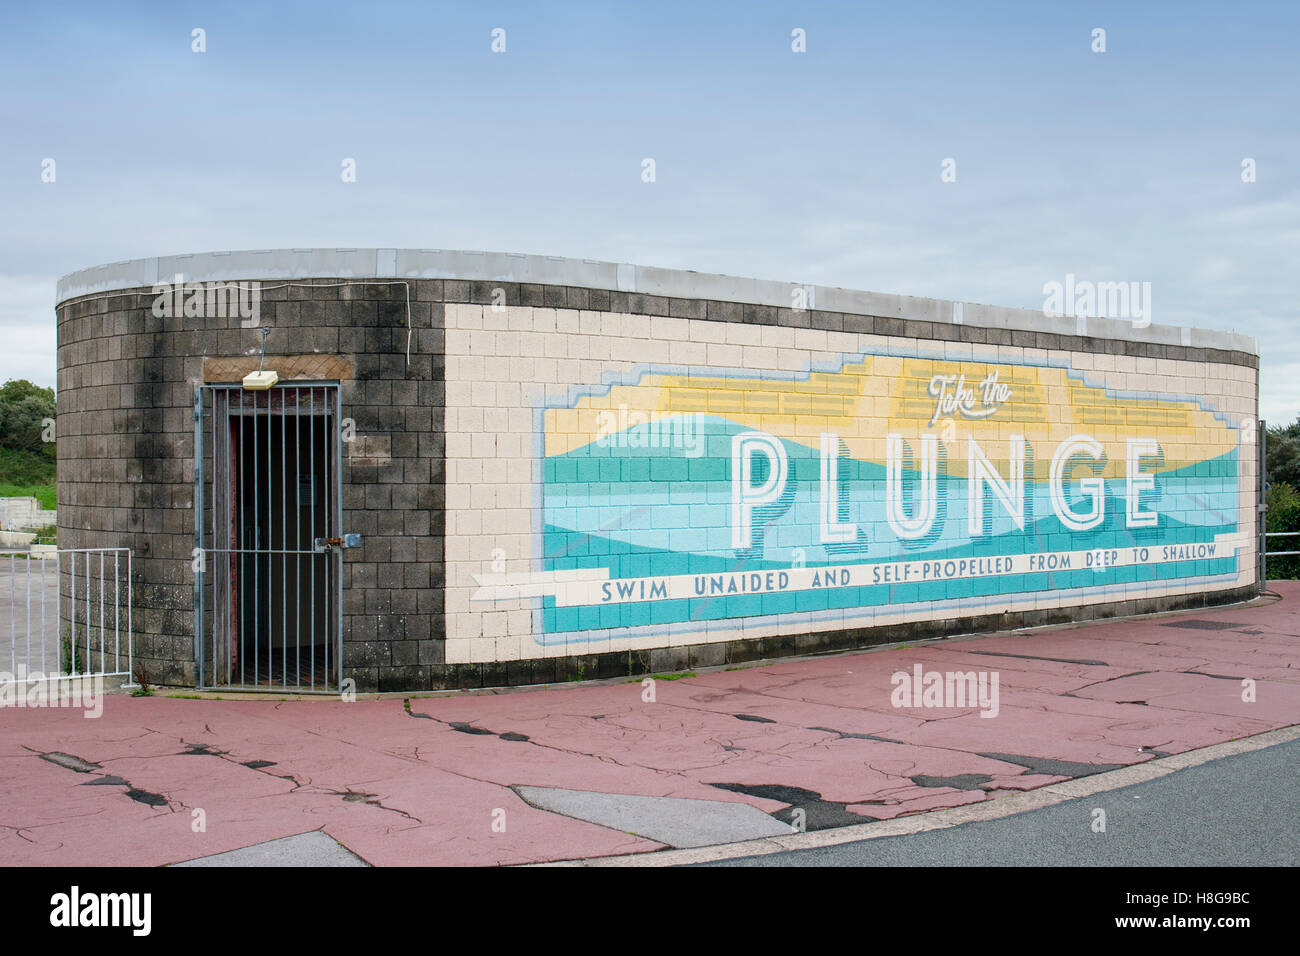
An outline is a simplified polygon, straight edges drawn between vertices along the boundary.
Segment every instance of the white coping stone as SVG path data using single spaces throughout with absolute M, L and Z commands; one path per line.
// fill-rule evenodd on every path
M 78 270 L 58 280 L 57 302 L 86 295 L 148 287 L 181 273 L 188 282 L 333 278 L 402 278 L 475 280 L 560 285 L 672 297 L 790 307 L 792 289 L 801 284 L 627 264 L 512 253 L 442 250 L 320 248 L 213 252 L 132 260 Z M 1070 315 L 1053 318 L 1032 310 L 810 285 L 818 310 L 913 320 L 991 328 L 1076 335 L 1081 321 Z M 1183 332 L 1178 326 L 1150 325 L 1143 328 L 1121 320 L 1091 317 L 1086 322 L 1089 337 L 1177 345 L 1184 344 Z M 1193 346 L 1260 354 L 1256 338 L 1234 332 L 1192 329 Z

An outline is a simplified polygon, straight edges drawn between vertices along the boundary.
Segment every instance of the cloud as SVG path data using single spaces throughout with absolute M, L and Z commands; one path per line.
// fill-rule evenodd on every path
M 56 377 L 56 332 L 55 313 L 56 277 L 18 276 L 0 275 L 0 332 L 4 345 L 0 359 L 0 379 L 25 378 L 43 386 L 54 387 Z

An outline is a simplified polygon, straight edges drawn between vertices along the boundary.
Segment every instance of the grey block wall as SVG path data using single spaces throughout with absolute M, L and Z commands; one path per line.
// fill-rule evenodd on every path
M 268 368 L 277 355 L 343 356 L 351 362 L 352 377 L 341 380 L 341 415 L 354 419 L 359 437 L 382 439 L 387 461 L 367 442 L 345 450 L 343 461 L 343 531 L 363 534 L 364 545 L 343 553 L 343 677 L 353 677 L 359 690 L 410 691 L 617 676 L 858 647 L 960 630 L 1006 628 L 1226 602 L 1249 596 L 1253 588 L 1168 599 L 1121 602 L 1060 611 L 1023 612 L 955 622 L 931 622 L 635 652 L 478 664 L 444 664 L 444 302 L 492 303 L 494 289 L 504 289 L 506 304 L 610 311 L 1033 347 L 1229 363 L 1258 368 L 1258 356 L 1245 351 L 822 311 L 795 311 L 770 305 L 683 298 L 560 285 L 454 279 L 370 282 L 345 276 L 286 281 L 245 275 L 243 281 L 263 281 L 261 325 L 273 330 L 267 341 Z M 206 361 L 254 355 L 262 336 L 236 319 L 155 318 L 153 293 L 145 286 L 77 295 L 58 304 L 59 535 L 62 548 L 127 547 L 133 551 L 135 654 L 154 682 L 194 684 L 194 422 L 194 389 L 204 381 Z M 407 363 L 409 286 L 410 359 Z
M 61 548 L 126 547 L 133 549 L 135 655 L 155 682 L 194 684 L 194 389 L 203 382 L 205 359 L 254 355 L 262 337 L 258 329 L 242 329 L 239 318 L 159 318 L 152 315 L 153 294 L 145 288 L 137 293 L 86 296 L 58 305 L 59 536 Z M 340 381 L 341 414 L 354 420 L 358 437 L 383 436 L 388 461 L 352 451 L 374 447 L 364 442 L 343 446 L 343 530 L 363 533 L 364 547 L 343 552 L 343 677 L 353 676 L 361 690 L 429 685 L 429 666 L 442 663 L 442 471 L 443 467 L 442 282 L 412 284 L 410 358 L 407 364 L 408 317 L 404 286 L 310 281 L 287 288 L 264 287 L 260 324 L 273 330 L 267 341 L 268 368 L 278 355 L 346 355 L 355 375 Z

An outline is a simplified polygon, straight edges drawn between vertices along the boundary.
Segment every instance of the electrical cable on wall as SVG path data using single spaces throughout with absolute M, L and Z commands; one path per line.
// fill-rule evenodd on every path
M 289 282 L 259 287 L 264 291 L 291 287 L 320 288 L 341 287 L 351 285 L 379 285 L 402 284 L 405 290 L 408 332 L 406 351 L 406 365 L 409 367 L 413 328 L 409 284 L 409 280 L 379 279 L 368 279 L 364 280 L 351 280 L 335 283 L 305 282 Z M 102 294 L 95 297 L 106 299 L 117 297 L 142 295 L 133 291 Z M 245 291 L 245 286 L 237 281 L 226 285 L 232 285 L 241 292 Z

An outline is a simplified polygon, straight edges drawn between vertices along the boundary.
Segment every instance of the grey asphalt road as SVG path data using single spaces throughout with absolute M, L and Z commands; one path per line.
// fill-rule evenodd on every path
M 1167 866 L 1295 866 L 1300 864 L 1300 744 L 1299 740 L 1185 769 L 1159 779 L 996 820 L 976 822 L 947 829 L 705 864 L 715 866 Z M 1093 832 L 1094 809 L 1105 810 L 1105 832 Z

